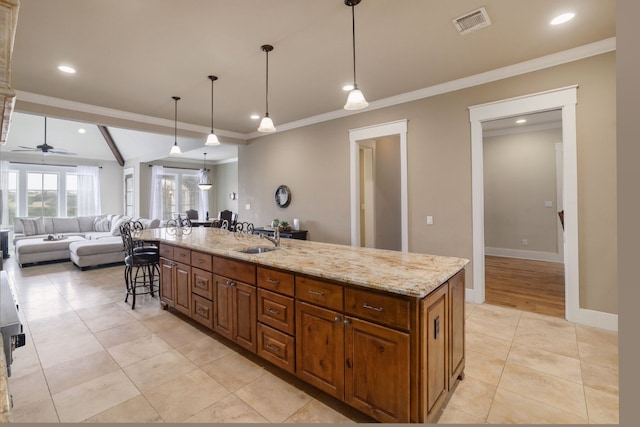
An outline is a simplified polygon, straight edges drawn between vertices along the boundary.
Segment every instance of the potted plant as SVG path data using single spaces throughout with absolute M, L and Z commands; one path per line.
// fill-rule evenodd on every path
M 289 225 L 287 221 L 281 221 L 279 224 L 280 231 L 290 231 L 291 227 Z

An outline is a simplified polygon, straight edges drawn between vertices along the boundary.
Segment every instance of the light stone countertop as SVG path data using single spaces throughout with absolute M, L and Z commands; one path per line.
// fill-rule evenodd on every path
M 282 238 L 279 248 L 273 251 L 256 254 L 244 254 L 237 250 L 258 246 L 274 246 L 271 242 L 256 235 L 241 234 L 215 228 L 201 227 L 194 227 L 189 234 L 182 234 L 181 230 L 177 228 L 175 235 L 165 228 L 143 230 L 139 239 L 159 241 L 190 249 L 251 262 L 268 267 L 272 267 L 360 286 L 418 298 L 423 298 L 463 268 L 470 261 L 463 258 L 450 257 L 376 249 L 364 248 L 310 241 Z
M 0 333 L 0 423 L 7 423 L 11 422 L 10 407 L 10 398 L 8 388 L 8 374 L 6 364 L 3 342 L 3 337 Z

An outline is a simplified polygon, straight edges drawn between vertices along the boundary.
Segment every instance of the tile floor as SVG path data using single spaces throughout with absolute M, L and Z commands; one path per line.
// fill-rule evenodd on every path
M 15 351 L 9 386 L 14 399 L 13 422 L 180 422 L 343 423 L 372 422 L 369 418 L 272 367 L 258 358 L 174 314 L 161 310 L 157 299 L 140 299 L 135 310 L 123 302 L 122 267 L 111 267 L 81 272 L 68 262 L 19 269 L 11 258 L 4 265 L 18 292 L 28 343 Z M 618 338 L 616 333 L 573 324 L 560 319 L 495 306 L 467 304 L 466 343 L 466 377 L 455 390 L 439 419 L 439 423 L 580 423 L 618 423 Z

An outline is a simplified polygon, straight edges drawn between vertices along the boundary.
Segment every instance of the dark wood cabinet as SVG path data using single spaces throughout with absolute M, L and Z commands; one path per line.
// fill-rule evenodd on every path
M 214 316 L 213 329 L 220 334 L 247 349 L 256 352 L 256 290 L 255 286 L 233 280 L 222 276 L 214 275 L 213 277 L 215 293 L 214 298 Z
M 347 316 L 345 323 L 345 402 L 380 421 L 387 423 L 408 422 L 410 413 L 410 334 Z
M 191 312 L 191 267 L 185 264 L 179 263 L 169 259 L 161 258 L 160 263 L 161 274 L 160 281 L 160 291 L 161 301 L 166 305 L 174 308 L 180 312 L 189 316 Z
M 460 271 L 449 280 L 449 325 L 448 329 L 449 333 L 449 388 L 452 388 L 458 378 L 462 379 L 465 362 L 465 290 L 464 271 Z
M 340 399 L 344 399 L 344 327 L 342 314 L 335 311 L 309 304 L 304 302 L 296 301 L 296 372 L 299 377 L 323 391 Z
M 174 307 L 175 303 L 174 280 L 174 271 L 175 263 L 171 259 L 161 258 L 160 261 L 160 299 L 166 306 Z
M 424 334 L 422 342 L 424 346 L 423 351 L 423 368 L 426 373 L 426 380 L 423 384 L 425 388 L 423 392 L 424 399 L 424 411 L 427 415 L 438 411 L 448 394 L 448 384 L 447 357 L 449 353 L 448 344 L 448 287 L 446 283 L 424 299 L 423 304 L 423 328 Z

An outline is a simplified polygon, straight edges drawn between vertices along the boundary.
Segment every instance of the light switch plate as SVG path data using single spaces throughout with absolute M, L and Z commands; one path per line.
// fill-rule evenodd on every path
M 433 216 L 427 216 L 426 221 L 428 226 L 429 225 L 433 225 Z

